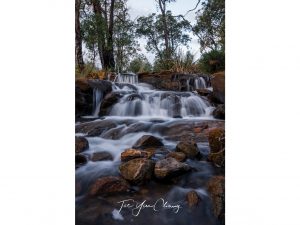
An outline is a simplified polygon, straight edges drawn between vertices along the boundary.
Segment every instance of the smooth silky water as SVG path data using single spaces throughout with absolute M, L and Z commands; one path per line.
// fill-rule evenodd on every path
M 199 96 L 191 91 L 200 88 L 208 88 L 203 78 L 197 78 L 192 86 L 188 86 L 189 91 L 185 92 L 166 91 L 156 90 L 147 84 L 138 83 L 137 75 L 132 74 L 118 75 L 113 83 L 113 92 L 123 93 L 123 97 L 113 106 L 109 114 L 99 118 L 100 106 L 103 99 L 103 93 L 98 89 L 94 89 L 93 115 L 86 116 L 95 120 L 83 123 L 77 123 L 77 127 L 87 123 L 111 123 L 116 124 L 113 128 L 103 131 L 100 135 L 91 137 L 84 133 L 76 133 L 77 136 L 86 136 L 89 143 L 89 149 L 82 153 L 89 158 L 96 152 L 108 152 L 113 156 L 113 161 L 89 161 L 84 165 L 76 169 L 76 183 L 81 182 L 81 189 L 80 194 L 76 196 L 76 224 L 83 224 L 133 224 L 137 225 L 146 224 L 157 224 L 180 225 L 185 224 L 194 225 L 208 225 L 217 224 L 210 210 L 211 205 L 204 187 L 205 181 L 213 174 L 213 170 L 209 164 L 203 161 L 188 160 L 185 162 L 198 170 L 181 177 L 176 184 L 160 183 L 153 181 L 146 185 L 140 186 L 133 186 L 132 192 L 124 194 L 102 197 L 88 197 L 87 193 L 91 185 L 97 178 L 112 175 L 118 175 L 118 168 L 120 164 L 120 155 L 126 149 L 131 148 L 138 139 L 144 135 L 149 134 L 161 138 L 166 149 L 174 150 L 176 145 L 186 134 L 193 135 L 193 128 L 204 123 L 214 120 L 211 114 L 214 109 L 205 98 Z M 163 210 L 158 213 L 145 209 L 136 217 L 132 216 L 130 210 L 122 210 L 120 215 L 118 211 L 120 206 L 117 202 L 131 198 L 141 202 L 145 200 L 152 202 L 162 197 L 168 202 L 180 204 L 183 208 L 176 214 L 169 210 Z M 201 198 L 202 203 L 194 209 L 189 209 L 186 202 L 186 193 L 193 188 Z M 207 155 L 209 151 L 208 143 L 204 138 L 196 137 L 197 144 L 202 154 Z M 165 156 L 156 153 L 155 158 L 160 159 Z

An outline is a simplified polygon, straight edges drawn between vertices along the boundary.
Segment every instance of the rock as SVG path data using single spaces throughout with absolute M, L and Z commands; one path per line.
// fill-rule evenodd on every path
M 143 149 L 151 147 L 158 147 L 163 146 L 163 144 L 159 138 L 149 135 L 144 135 L 134 144 L 133 148 L 138 149 Z
M 188 165 L 184 163 L 178 162 L 176 159 L 172 158 L 167 158 L 165 159 L 159 160 L 155 165 L 154 171 L 156 178 L 161 179 L 167 179 L 175 177 L 183 174 L 189 171 L 190 171 L 191 167 Z
M 202 89 L 197 89 L 196 92 L 201 96 L 207 96 L 213 93 L 212 92 L 212 91 L 209 90 L 205 88 L 200 88 Z
M 220 151 L 216 153 L 210 153 L 208 156 L 208 161 L 212 162 L 215 166 L 223 168 L 225 168 L 225 151 L 223 150 L 224 151 Z
M 117 127 L 117 125 L 116 121 L 110 120 L 99 120 L 101 121 L 89 122 L 83 123 L 76 126 L 75 131 L 77 133 L 84 133 L 88 136 L 99 136 L 103 133 L 113 128 Z
M 112 92 L 108 94 L 104 98 L 101 103 L 99 115 L 102 116 L 108 115 L 110 112 L 113 105 L 117 103 L 122 96 L 122 94 L 117 92 Z
M 208 139 L 211 153 L 215 153 L 221 151 L 225 149 L 225 130 L 222 128 L 214 128 L 210 130 L 208 134 Z
M 91 158 L 91 161 L 101 161 L 108 160 L 112 161 L 113 159 L 112 155 L 110 153 L 106 152 L 96 152 L 95 154 L 94 152 Z
M 221 222 L 221 224 L 226 224 L 224 223 L 225 215 L 225 180 L 224 176 L 214 176 L 208 181 L 207 186 L 206 186 L 213 204 L 213 210 L 214 214 Z
M 180 162 L 182 162 L 186 160 L 186 155 L 182 152 L 171 152 L 165 156 L 167 157 L 165 158 L 170 158 L 170 157 L 175 159 Z
M 213 112 L 213 116 L 217 119 L 223 119 L 224 121 L 225 117 L 225 105 L 223 104 L 220 105 L 219 104 Z
M 125 161 L 124 162 L 137 158 L 143 158 L 150 159 L 153 154 L 149 151 L 145 151 L 133 149 L 129 149 L 125 150 L 125 151 L 121 153 L 121 161 Z
M 88 149 L 89 147 L 89 145 L 87 139 L 83 137 L 75 137 L 75 153 L 80 153 Z
M 123 179 L 119 177 L 113 176 L 106 176 L 108 177 L 103 177 L 96 180 L 95 182 L 91 187 L 89 191 L 89 195 L 93 196 L 97 195 L 101 195 L 119 193 L 126 192 L 129 188 L 130 187 L 128 183 Z
M 193 207 L 197 206 L 200 201 L 201 200 L 196 191 L 192 190 L 193 191 L 189 191 L 186 196 L 186 197 L 188 204 L 188 205 L 190 208 Z
M 225 72 L 223 71 L 224 72 L 219 72 L 212 75 L 211 80 L 211 84 L 213 88 L 213 94 L 212 94 L 214 98 L 215 99 L 220 103 L 225 103 Z
M 145 183 L 151 179 L 153 174 L 154 164 L 151 160 L 146 159 L 142 158 L 138 158 L 129 161 L 120 165 L 119 169 L 122 177 L 128 181 L 133 183 L 134 184 L 141 184 Z
M 75 157 L 75 165 L 78 166 L 82 165 L 87 163 L 87 160 L 85 156 L 80 154 L 76 154 Z
M 198 156 L 200 155 L 200 151 L 199 153 L 198 148 L 196 142 L 192 141 L 181 141 L 177 144 L 176 148 L 176 152 L 182 152 L 189 158 L 193 159 Z

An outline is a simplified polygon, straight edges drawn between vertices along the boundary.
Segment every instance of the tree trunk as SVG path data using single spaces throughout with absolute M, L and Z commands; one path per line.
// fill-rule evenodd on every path
M 169 41 L 169 33 L 167 24 L 166 15 L 166 7 L 165 3 L 166 4 L 164 0 L 159 0 L 159 5 L 162 15 L 163 26 L 164 32 L 165 48 L 166 48 L 165 51 L 166 57 L 168 60 L 172 57 L 171 56 Z
M 80 10 L 81 0 L 76 0 L 75 5 L 75 64 L 78 65 L 80 72 L 82 72 L 84 68 L 84 64 L 82 52 L 82 41 L 80 25 Z

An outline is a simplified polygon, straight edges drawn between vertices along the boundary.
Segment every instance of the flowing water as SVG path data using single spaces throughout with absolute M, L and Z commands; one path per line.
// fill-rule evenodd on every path
M 112 160 L 94 162 L 90 160 L 84 165 L 76 169 L 76 189 L 79 182 L 81 187 L 76 196 L 76 224 L 132 224 L 136 225 L 145 224 L 198 225 L 214 225 L 218 224 L 212 215 L 210 210 L 211 204 L 204 186 L 205 182 L 214 172 L 210 165 L 204 161 L 187 160 L 186 163 L 193 167 L 196 171 L 179 179 L 176 184 L 163 184 L 153 181 L 146 185 L 138 187 L 134 185 L 130 193 L 120 195 L 94 198 L 90 198 L 87 194 L 90 187 L 97 178 L 112 175 L 119 176 L 120 155 L 126 149 L 131 148 L 139 138 L 146 134 L 152 135 L 161 138 L 164 145 L 162 152 L 156 152 L 154 160 L 163 159 L 166 151 L 174 151 L 177 143 L 188 138 L 194 139 L 197 143 L 199 151 L 206 156 L 210 151 L 206 137 L 201 133 L 195 134 L 194 130 L 216 122 L 211 115 L 213 108 L 206 99 L 199 96 L 192 92 L 181 92 L 156 90 L 149 85 L 139 83 L 136 74 L 126 74 L 125 76 L 119 75 L 113 85 L 113 92 L 123 95 L 111 109 L 108 115 L 88 122 L 81 122 L 76 125 L 76 136 L 85 136 L 89 143 L 89 149 L 83 153 L 89 160 L 94 153 L 107 152 L 111 154 Z M 132 216 L 129 210 L 125 210 L 119 213 L 120 204 L 117 202 L 131 198 L 141 202 L 145 200 L 150 202 L 162 198 L 173 204 L 178 203 L 183 208 L 177 213 L 167 210 L 162 210 L 158 214 L 148 209 L 142 210 L 139 216 Z M 186 202 L 186 193 L 191 190 L 195 190 L 201 198 L 201 204 L 193 210 L 189 209 Z M 99 115 L 104 95 L 100 90 L 94 88 L 94 102 L 93 117 Z M 198 78 L 189 89 L 208 88 L 204 79 Z

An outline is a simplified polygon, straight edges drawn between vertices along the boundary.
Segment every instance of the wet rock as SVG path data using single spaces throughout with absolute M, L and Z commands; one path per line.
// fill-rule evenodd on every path
M 139 94 L 136 93 L 132 94 L 127 97 L 127 101 L 131 101 L 136 100 L 138 99 L 143 100 L 143 97 Z
M 221 150 L 223 151 L 220 151 L 216 153 L 210 153 L 208 156 L 208 161 L 211 162 L 217 167 L 225 168 L 225 150 Z
M 196 191 L 192 190 L 193 191 L 189 191 L 186 196 L 186 199 L 188 203 L 188 206 L 191 208 L 197 206 L 200 201 L 201 200 Z
M 138 149 L 143 149 L 151 147 L 158 147 L 163 146 L 163 145 L 162 141 L 158 138 L 150 135 L 144 135 L 134 144 L 133 148 Z
M 98 161 L 111 160 L 109 161 L 113 160 L 113 158 L 111 154 L 107 152 L 96 152 L 95 154 L 94 152 L 91 158 L 91 161 Z
M 182 162 L 186 160 L 186 155 L 182 152 L 171 152 L 165 156 L 167 157 L 165 158 L 170 158 L 170 157 L 175 159 L 180 162 Z
M 89 115 L 92 113 L 93 105 L 93 89 L 88 83 L 86 79 L 77 79 L 75 82 L 75 114 L 76 118 L 80 118 L 80 117 L 85 115 Z
M 213 114 L 214 118 L 219 119 L 223 119 L 224 121 L 225 117 L 225 105 L 223 104 L 220 105 L 219 104 L 213 112 Z
M 191 167 L 188 165 L 184 163 L 178 162 L 176 159 L 172 158 L 166 158 L 168 159 L 163 159 L 158 161 L 155 165 L 154 171 L 156 178 L 161 179 L 167 179 L 175 177 L 183 174 L 189 171 L 190 171 Z
M 123 179 L 119 177 L 113 176 L 106 176 L 108 177 L 103 177 L 96 180 L 95 182 L 91 187 L 89 191 L 89 195 L 93 196 L 97 195 L 101 195 L 119 193 L 126 192 L 129 188 L 130 187 L 128 183 Z
M 213 93 L 212 95 L 215 100 L 220 103 L 225 103 L 225 72 L 219 72 L 214 74 L 213 74 L 211 78 L 211 84 L 213 88 Z
M 146 159 L 142 158 L 138 158 L 129 161 L 125 163 L 121 164 L 119 168 L 121 176 L 128 181 L 134 184 L 141 184 L 145 183 L 151 179 L 153 174 L 154 164 L 151 160 Z
M 150 151 L 146 151 L 133 149 L 129 149 L 125 150 L 125 151 L 121 153 L 121 161 L 125 161 L 123 162 L 129 161 L 136 158 L 144 158 L 149 159 L 153 155 Z
M 108 94 L 104 98 L 101 103 L 99 115 L 102 116 L 109 115 L 110 112 L 113 105 L 117 103 L 122 96 L 122 94 L 117 92 L 112 92 Z
M 75 131 L 77 133 L 84 133 L 88 135 L 86 136 L 99 136 L 104 132 L 116 127 L 117 125 L 117 123 L 115 121 L 111 120 L 102 120 L 100 121 L 92 122 L 88 122 L 80 124 L 76 126 Z
M 209 144 L 211 153 L 215 153 L 221 151 L 225 149 L 225 130 L 222 128 L 214 128 L 210 130 L 209 129 L 208 138 Z
M 199 153 L 198 148 L 196 142 L 192 141 L 182 141 L 178 143 L 176 147 L 176 152 L 182 152 L 189 158 L 194 159 L 196 157 L 200 157 L 200 151 Z
M 83 165 L 87 163 L 87 160 L 85 156 L 80 154 L 76 154 L 75 157 L 75 163 L 76 167 Z
M 87 139 L 83 137 L 75 137 L 75 153 L 80 153 L 88 149 L 89 147 L 89 145 Z
M 200 88 L 202 89 L 197 89 L 196 92 L 201 96 L 207 96 L 213 93 L 212 92 L 212 91 L 209 90 L 205 88 Z
M 214 215 L 220 220 L 221 224 L 225 224 L 224 219 L 225 221 L 225 180 L 224 176 L 214 176 L 208 181 L 207 186 L 206 186 L 211 199 L 212 200 L 213 208 Z

